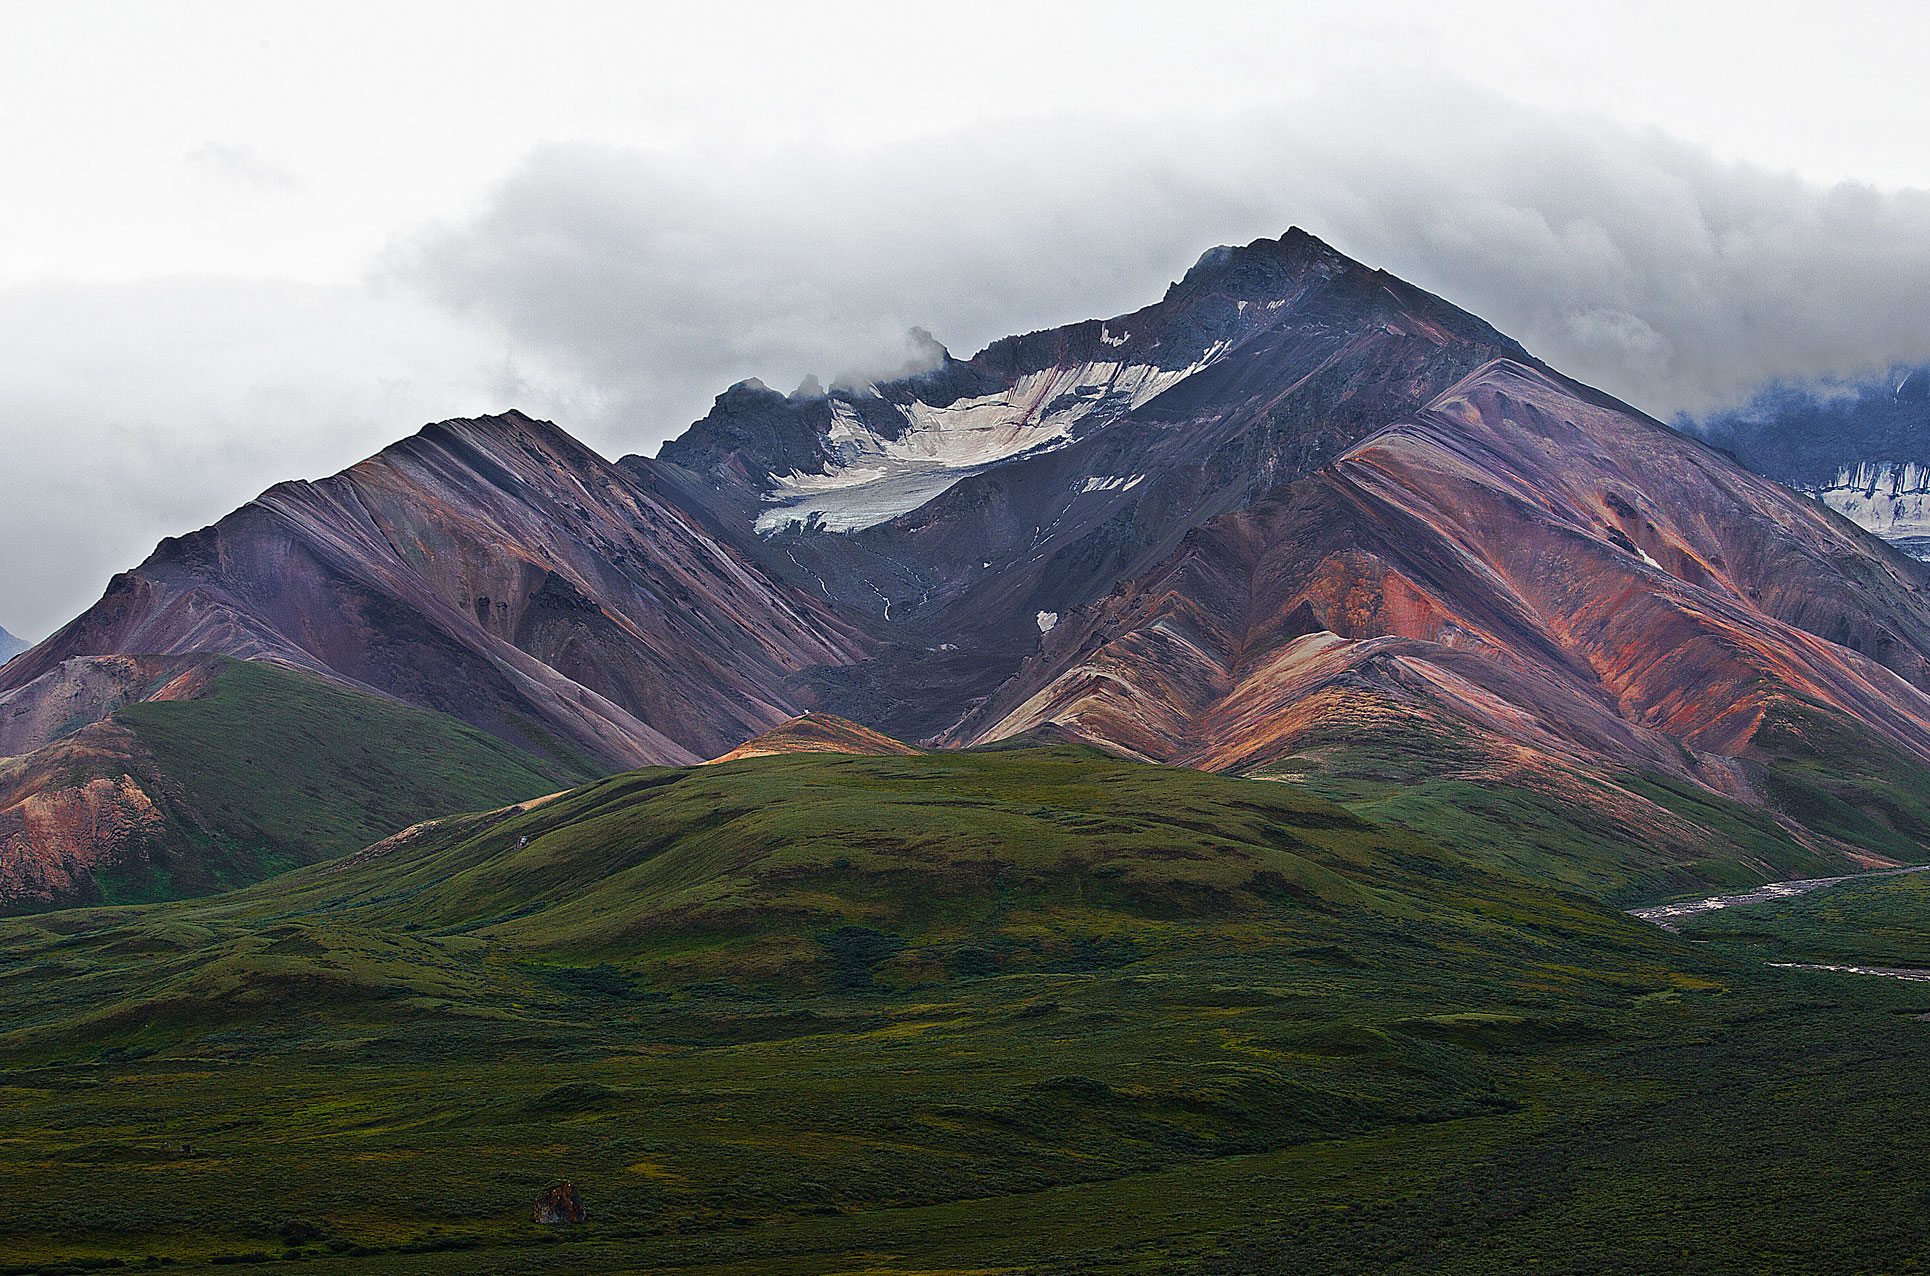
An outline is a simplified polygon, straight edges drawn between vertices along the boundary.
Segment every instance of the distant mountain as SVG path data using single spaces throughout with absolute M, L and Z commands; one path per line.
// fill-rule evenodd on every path
M 1771 386 L 1743 407 L 1684 423 L 1735 454 L 1748 467 L 1804 492 L 1918 558 L 1930 560 L 1930 365 L 1894 369 L 1885 376 L 1846 383 Z
M 1600 894 L 1916 856 L 1930 843 L 1930 811 L 1911 795 L 1930 778 L 1930 569 L 1704 443 L 1562 376 L 1477 317 L 1296 232 L 1209 252 L 1153 306 L 1010 339 L 898 381 L 785 394 L 746 381 L 656 457 L 607 462 L 554 426 L 513 413 L 433 426 L 329 480 L 281 485 L 208 529 L 163 543 L 86 613 L 0 673 L 0 728 L 23 754 L 118 712 L 114 694 L 69 695 L 92 660 L 213 654 L 276 663 L 350 692 L 461 719 L 548 767 L 590 772 L 772 751 L 1084 741 L 1118 755 L 1304 782 L 1395 821 L 1511 845 L 1533 871 Z M 1605 863 L 1586 838 L 1609 828 L 1622 861 Z
M 8 632 L 4 628 L 0 628 L 0 663 L 4 663 L 21 652 L 26 650 L 32 645 Z

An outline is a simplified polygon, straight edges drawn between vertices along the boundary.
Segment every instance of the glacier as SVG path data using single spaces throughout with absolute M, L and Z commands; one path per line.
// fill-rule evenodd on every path
M 1853 467 L 1844 466 L 1833 480 L 1810 493 L 1830 508 L 1916 557 L 1930 559 L 1930 466 L 1912 462 L 1863 462 Z
M 1221 339 L 1184 367 L 1165 368 L 1152 364 L 1097 361 L 1045 368 L 1023 375 L 1006 391 L 938 406 L 916 401 L 898 405 L 908 428 L 895 440 L 870 429 L 846 400 L 832 398 L 833 422 L 824 439 L 829 458 L 826 472 L 780 474 L 754 524 L 758 533 L 767 535 L 786 530 L 856 531 L 915 510 L 964 478 L 1024 453 L 1056 449 L 1072 441 L 1076 428 L 1097 417 L 1112 419 L 1146 402 L 1222 356 L 1233 343 Z M 1103 476 L 1088 482 L 1086 492 L 1132 485 L 1139 478 Z

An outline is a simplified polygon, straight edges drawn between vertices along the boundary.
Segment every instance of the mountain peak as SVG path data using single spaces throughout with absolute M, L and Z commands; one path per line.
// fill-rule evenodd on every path
M 1330 270 L 1357 264 L 1313 235 L 1297 227 L 1291 227 L 1278 238 L 1258 238 L 1243 246 L 1221 245 L 1207 249 L 1167 292 L 1168 301 L 1177 293 L 1211 290 L 1230 290 L 1242 295 L 1263 293 L 1285 281 L 1301 279 L 1310 266 L 1321 265 Z

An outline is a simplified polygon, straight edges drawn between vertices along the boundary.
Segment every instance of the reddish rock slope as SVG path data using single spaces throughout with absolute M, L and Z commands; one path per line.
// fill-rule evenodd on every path
M 1395 705 L 1483 740 L 1487 758 L 1513 758 L 1552 773 L 1565 767 L 1616 765 L 1666 771 L 1746 794 L 1747 782 L 1728 761 L 1746 752 L 1768 705 L 1792 699 L 1832 709 L 1914 757 L 1930 761 L 1930 610 L 1925 570 L 1812 502 L 1744 471 L 1725 456 L 1591 392 L 1514 360 L 1495 360 L 1438 397 L 1412 420 L 1375 433 L 1316 474 L 1193 533 L 1173 557 L 1114 596 L 1064 618 L 1023 672 L 949 735 L 954 744 L 1000 739 L 1050 723 L 1154 759 L 1259 773 L 1281 765 L 1312 732 Z
M 835 715 L 813 713 L 803 715 L 748 741 L 712 761 L 720 763 L 749 758 L 801 752 L 849 754 L 871 756 L 910 756 L 919 754 L 921 750 L 884 734 Z

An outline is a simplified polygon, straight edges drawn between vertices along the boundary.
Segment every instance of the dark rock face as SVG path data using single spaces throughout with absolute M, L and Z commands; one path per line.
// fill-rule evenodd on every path
M 632 456 L 620 464 L 706 508 L 770 574 L 837 603 L 888 644 L 869 658 L 817 674 L 822 705 L 912 740 L 944 730 L 965 704 L 992 691 L 1038 646 L 1040 615 L 1084 605 L 1167 557 L 1188 530 L 1327 463 L 1374 430 L 1402 418 L 1491 358 L 1528 355 L 1483 321 L 1397 279 L 1353 262 L 1297 229 L 1278 239 L 1209 253 L 1158 303 L 1131 314 L 1008 339 L 916 378 L 804 402 L 735 389 L 655 462 Z M 869 438 L 898 440 L 914 422 L 967 420 L 979 432 L 1032 431 L 1038 442 L 987 465 L 960 464 L 955 481 L 915 507 L 855 529 L 750 529 L 786 472 L 831 475 L 853 435 L 851 474 L 875 465 Z M 833 407 L 841 406 L 843 443 L 832 437 Z
M 1716 445 L 1732 452 L 1750 469 L 1800 490 L 1817 490 L 1831 483 L 1843 469 L 1861 465 L 1930 466 L 1930 366 L 1896 368 L 1883 375 L 1847 384 L 1768 386 L 1742 407 L 1683 422 Z
M 1892 368 L 1888 374 L 1849 384 L 1771 385 L 1743 407 L 1685 423 L 1757 472 L 1802 491 L 1919 560 L 1930 559 L 1930 366 Z
M 588 1216 L 580 1196 L 573 1184 L 566 1181 L 547 1190 L 536 1198 L 533 1209 L 533 1221 L 538 1224 L 566 1224 L 583 1222 Z

